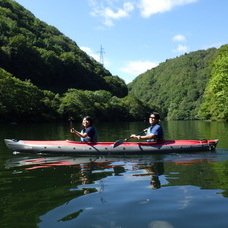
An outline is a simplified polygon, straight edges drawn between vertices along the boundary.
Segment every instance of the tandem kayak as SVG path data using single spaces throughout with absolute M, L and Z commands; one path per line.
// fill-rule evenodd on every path
M 218 140 L 168 140 L 161 142 L 125 142 L 118 146 L 114 148 L 114 142 L 105 142 L 89 143 L 79 142 L 67 140 L 45 141 L 22 140 L 10 139 L 5 139 L 5 142 L 8 148 L 16 152 L 36 153 L 55 154 L 67 154 L 90 155 L 98 155 L 121 154 L 146 154 L 169 153 L 194 152 L 197 151 L 208 151 L 215 150 Z

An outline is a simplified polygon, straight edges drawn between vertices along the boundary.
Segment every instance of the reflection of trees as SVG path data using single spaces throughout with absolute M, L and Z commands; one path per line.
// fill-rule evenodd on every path
M 58 220 L 58 222 L 62 221 L 66 221 L 71 220 L 79 216 L 81 212 L 82 214 L 83 210 L 81 209 L 64 217 Z
M 139 174 L 134 174 L 134 176 L 150 176 L 151 174 L 151 179 L 150 183 L 152 187 L 152 189 L 157 189 L 161 187 L 160 181 L 158 177 L 164 173 L 164 163 L 162 162 L 153 162 L 148 166 L 140 166 L 139 168 L 147 171 L 147 173 Z
M 216 177 L 217 181 L 218 189 L 221 189 L 226 190 L 222 193 L 224 197 L 228 197 L 228 161 L 221 161 L 223 162 L 215 163 L 214 163 L 212 167 L 216 174 L 217 178 Z
M 189 161 L 176 162 L 166 162 L 165 166 L 166 174 L 166 179 L 169 183 L 163 186 L 176 186 L 189 185 L 198 186 L 202 189 L 220 189 L 224 190 L 223 195 L 224 197 L 228 197 L 228 161 L 213 162 L 213 161 L 206 159 L 194 159 Z
M 119 175 L 119 173 L 124 172 L 124 169 L 119 166 L 113 166 L 110 161 L 104 162 L 95 162 L 91 162 L 64 166 L 59 165 L 51 166 L 49 162 L 49 166 L 40 165 L 40 167 L 35 169 L 25 169 L 29 166 L 23 167 L 16 167 L 16 173 L 14 166 L 5 172 L 6 178 L 2 178 L 1 191 L 1 202 L 0 209 L 4 218 L 5 224 L 9 227 L 15 227 L 18 225 L 14 222 L 19 220 L 27 227 L 32 227 L 39 222 L 39 217 L 51 210 L 72 200 L 85 194 L 96 192 L 97 188 L 86 188 L 84 189 L 78 188 L 78 185 L 90 184 L 105 177 L 113 175 Z M 83 211 L 78 211 L 61 219 L 64 220 L 69 220 L 77 216 Z M 23 218 L 29 218 L 31 219 L 23 220 Z M 15 209 L 20 207 L 20 210 Z M 10 176 L 10 182 L 8 180 Z
M 133 176 L 151 176 L 151 180 L 150 183 L 153 189 L 157 189 L 161 187 L 161 183 L 158 177 L 166 172 L 166 179 L 168 182 L 168 184 L 164 184 L 163 187 L 169 186 L 173 186 L 192 185 L 201 187 L 201 189 L 220 189 L 224 190 L 223 195 L 224 197 L 228 197 L 228 161 L 214 162 L 210 160 L 204 159 L 190 159 L 192 160 L 173 162 L 166 162 L 164 170 L 164 162 L 153 162 L 149 165 L 138 165 L 136 168 L 147 171 L 145 172 L 147 173 L 133 174 Z

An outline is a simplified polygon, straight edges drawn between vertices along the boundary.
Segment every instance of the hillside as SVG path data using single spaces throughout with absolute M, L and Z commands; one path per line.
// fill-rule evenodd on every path
M 146 119 L 152 110 L 159 111 L 163 118 L 170 120 L 188 120 L 195 119 L 228 120 L 228 44 L 218 48 L 214 48 L 192 52 L 173 59 L 167 60 L 156 67 L 140 75 L 131 83 L 127 85 L 120 77 L 114 76 L 99 63 L 89 56 L 78 47 L 76 43 L 64 35 L 54 27 L 46 24 L 38 19 L 30 12 L 14 1 L 6 0 L 0 0 L 0 7 L 0 122 L 35 121 L 49 121 L 64 120 L 71 116 L 75 116 L 78 121 L 85 115 L 91 115 L 102 121 L 141 121 Z
M 173 59 L 167 60 L 155 68 L 151 69 L 137 77 L 133 82 L 128 85 L 129 90 L 129 94 L 138 97 L 147 102 L 156 106 L 160 107 L 163 116 L 173 120 L 188 119 L 198 119 L 198 114 L 205 88 L 209 80 L 212 68 L 211 63 L 215 56 L 217 49 L 213 48 L 206 50 L 201 50 L 189 53 Z
M 203 119 L 218 120 L 224 120 L 228 121 L 228 45 L 223 45 L 223 46 L 219 48 L 216 54 L 216 58 L 214 59 L 213 64 L 211 75 L 211 77 L 208 84 L 207 85 L 203 98 L 203 102 L 201 106 L 199 114 Z
M 117 76 L 114 76 L 99 63 L 89 56 L 78 47 L 76 43 L 67 37 L 54 27 L 47 24 L 41 21 L 30 12 L 14 1 L 6 0 L 0 0 L 0 67 L 21 80 L 28 79 L 41 89 L 51 90 L 52 92 L 59 93 L 66 92 L 68 88 L 72 88 L 95 91 L 100 89 L 107 90 L 119 97 L 123 97 L 127 95 L 127 87 L 124 81 Z

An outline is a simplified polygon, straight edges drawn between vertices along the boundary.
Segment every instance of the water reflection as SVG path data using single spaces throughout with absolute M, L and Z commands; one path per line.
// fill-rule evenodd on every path
M 42 220 L 46 222 L 38 225 L 43 228 L 50 223 L 57 225 L 72 221 L 79 226 L 88 221 L 84 218 L 88 215 L 95 221 L 97 218 L 94 214 L 100 215 L 106 212 L 106 207 L 115 209 L 106 215 L 111 217 L 115 214 L 121 217 L 121 213 L 126 213 L 126 208 L 131 211 L 135 207 L 134 216 L 137 216 L 137 207 L 145 207 L 146 211 L 151 211 L 156 197 L 158 202 L 165 207 L 169 201 L 163 201 L 164 191 L 168 192 L 176 187 L 180 191 L 181 187 L 186 190 L 181 199 L 181 194 L 173 194 L 173 201 L 182 203 L 189 199 L 188 206 L 194 199 L 192 190 L 196 186 L 202 189 L 213 189 L 218 193 L 224 197 L 228 197 L 227 191 L 228 187 L 228 174 L 227 176 L 228 164 L 227 159 L 220 159 L 225 153 L 218 153 L 208 152 L 206 153 L 184 154 L 157 155 L 117 156 L 103 156 L 99 157 L 93 156 L 82 157 L 72 156 L 62 156 L 14 155 L 5 162 L 5 166 L 8 174 L 4 173 L 6 177 L 1 185 L 1 192 L 4 192 L 1 202 L 5 202 L 4 207 L 8 214 L 6 217 L 10 218 L 23 217 L 23 214 L 29 214 L 36 220 Z M 11 183 L 7 182 L 7 176 L 9 176 L 12 171 Z M 20 207 L 21 210 L 15 215 L 15 208 Z M 188 208 L 186 205 L 182 210 Z M 190 190 L 188 186 L 193 186 Z M 137 202 L 147 202 L 138 204 Z M 141 199 L 145 196 L 144 200 Z
M 93 183 L 104 179 L 110 176 L 121 176 L 128 173 L 132 168 L 132 176 L 136 178 L 145 177 L 150 177 L 148 180 L 152 189 L 158 189 L 162 187 L 175 186 L 185 184 L 193 185 L 208 189 L 213 189 L 217 188 L 224 189 L 228 189 L 228 178 L 225 170 L 228 170 L 228 162 L 226 161 L 217 162 L 218 155 L 214 152 L 206 152 L 208 153 L 188 154 L 154 155 L 128 156 L 124 158 L 121 156 L 87 156 L 83 157 L 69 156 L 60 156 L 16 155 L 7 160 L 5 164 L 6 169 L 12 170 L 13 174 L 26 174 L 25 171 L 33 171 L 33 176 L 39 176 L 40 172 L 44 172 L 48 177 L 51 172 L 47 170 L 55 171 L 58 175 L 60 169 L 66 170 L 65 181 L 59 181 L 57 184 L 53 179 L 50 184 L 52 183 L 57 186 L 61 186 L 61 182 L 66 183 L 68 179 L 71 191 L 80 189 L 85 194 L 96 191 L 101 191 L 102 186 L 93 188 Z M 165 177 L 165 181 L 161 182 L 160 177 Z
M 33 155 L 27 156 L 16 155 L 6 161 L 5 166 L 8 169 L 13 169 L 13 173 L 22 173 L 24 169 L 24 171 L 40 170 L 44 171 L 46 169 L 54 169 L 62 167 L 69 168 L 74 171 L 70 173 L 70 185 L 85 185 L 92 184 L 94 181 L 99 180 L 108 176 L 114 175 L 118 175 L 123 172 L 126 172 L 123 166 L 117 164 L 113 164 L 114 160 L 118 161 L 120 158 L 114 158 L 98 157 L 94 156 L 90 157 L 84 157 L 56 156 L 39 156 Z M 85 190 L 85 194 L 89 192 Z
M 140 164 L 139 169 L 146 170 L 146 173 L 140 174 L 133 174 L 133 176 L 151 176 L 150 184 L 151 184 L 152 189 L 158 189 L 162 186 L 161 185 L 159 178 L 160 175 L 164 174 L 164 163 L 162 162 L 152 162 L 150 165 L 142 166 Z

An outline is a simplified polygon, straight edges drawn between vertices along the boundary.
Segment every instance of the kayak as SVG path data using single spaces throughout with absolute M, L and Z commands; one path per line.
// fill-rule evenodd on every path
M 5 139 L 5 143 L 9 149 L 15 152 L 35 153 L 56 154 L 67 154 L 90 155 L 98 155 L 121 154 L 142 154 L 177 153 L 185 152 L 208 151 L 215 150 L 218 140 L 205 140 L 207 139 L 199 140 L 168 140 L 161 142 L 123 142 L 122 144 L 115 147 L 113 142 L 105 142 L 89 143 L 79 142 L 67 140 L 45 141 L 22 140 L 10 139 Z

